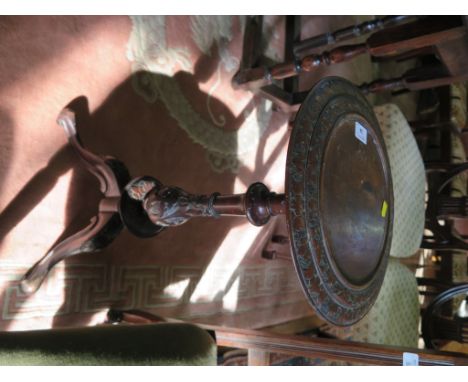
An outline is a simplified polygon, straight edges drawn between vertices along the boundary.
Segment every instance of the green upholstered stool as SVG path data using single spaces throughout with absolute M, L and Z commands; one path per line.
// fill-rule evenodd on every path
M 77 365 L 100 365 L 104 366 L 127 365 L 216 365 L 216 343 L 208 332 L 192 324 L 180 323 L 160 323 L 140 325 L 107 325 L 92 327 L 57 329 L 17 332 L 0 332 L 0 365 L 49 365 L 54 366 Z

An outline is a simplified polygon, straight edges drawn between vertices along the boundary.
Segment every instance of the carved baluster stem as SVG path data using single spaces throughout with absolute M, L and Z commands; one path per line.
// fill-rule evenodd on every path
M 245 194 L 223 195 L 216 193 L 209 195 L 196 195 L 190 194 L 177 187 L 166 187 L 155 181 L 145 183 L 140 181 L 135 183 L 134 187 L 129 189 L 130 193 L 137 195 L 142 204 L 143 209 L 153 224 L 164 227 L 176 226 L 184 223 L 193 217 L 200 216 L 208 217 L 231 216 L 245 216 L 253 225 L 261 226 L 267 223 L 271 216 L 284 214 L 286 209 L 286 200 L 284 194 L 271 193 L 263 183 L 255 183 L 250 186 Z M 141 191 L 136 192 L 137 187 L 146 187 L 149 183 L 151 188 L 142 194 Z

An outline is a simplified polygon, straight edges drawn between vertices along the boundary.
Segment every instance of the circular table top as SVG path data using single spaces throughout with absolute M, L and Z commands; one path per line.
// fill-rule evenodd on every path
M 378 123 L 371 106 L 359 90 L 348 81 L 335 77 L 326 77 L 316 84 L 303 102 L 295 120 L 289 144 L 286 169 L 286 196 L 288 203 L 287 217 L 294 263 L 304 291 L 313 306 L 321 317 L 335 325 L 350 325 L 361 319 L 369 310 L 376 298 L 383 280 L 390 248 L 393 213 L 393 196 L 389 161 Z

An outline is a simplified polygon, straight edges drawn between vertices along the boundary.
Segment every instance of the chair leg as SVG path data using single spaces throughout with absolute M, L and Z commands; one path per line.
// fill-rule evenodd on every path
M 263 16 L 251 16 L 253 17 L 248 17 L 245 28 L 242 57 L 240 65 L 240 70 L 244 69 L 249 68 L 256 66 L 260 57 L 261 49 L 262 30 L 263 24 Z
M 293 50 L 296 57 L 302 56 L 308 51 L 322 46 L 334 44 L 354 38 L 360 37 L 365 35 L 388 27 L 392 27 L 410 21 L 414 21 L 418 16 L 385 16 L 385 17 L 367 21 L 365 22 L 340 29 L 334 32 L 329 32 L 300 41 L 295 44 Z

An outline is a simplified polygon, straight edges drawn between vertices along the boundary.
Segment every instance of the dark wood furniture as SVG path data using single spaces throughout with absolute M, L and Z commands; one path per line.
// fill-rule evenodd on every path
M 460 264 L 464 256 L 466 265 L 468 260 L 465 252 L 468 248 L 466 237 L 460 234 L 457 229 L 457 220 L 467 219 L 466 196 L 466 180 L 462 177 L 455 179 L 466 171 L 467 167 L 461 136 L 465 123 L 462 115 L 464 98 L 462 89 L 454 89 L 465 84 L 453 84 L 456 86 L 445 86 L 420 92 L 419 96 L 418 113 L 420 120 L 410 123 L 419 145 L 425 163 L 427 180 L 426 230 L 421 247 L 429 250 L 427 260 L 422 269 L 424 276 L 417 279 L 420 287 L 420 294 L 424 297 L 421 307 L 421 314 L 427 320 L 426 310 L 437 296 L 449 289 L 463 285 L 463 272 L 466 276 L 466 266 Z M 442 312 L 445 316 L 438 326 L 436 318 L 431 325 L 440 334 L 436 336 L 443 337 L 442 333 L 457 323 L 451 323 L 444 329 L 444 322 L 452 312 L 451 308 L 444 304 Z M 453 115 L 457 110 L 460 114 Z M 459 105 L 452 105 L 456 101 Z M 426 326 L 426 337 L 428 330 Z
M 422 333 L 426 348 L 432 349 L 437 348 L 440 341 L 455 341 L 461 343 L 468 343 L 468 283 L 450 288 L 439 294 L 429 305 L 425 310 L 422 319 Z M 457 306 L 447 306 L 447 303 L 451 303 L 458 299 L 459 300 Z
M 286 30 L 285 63 L 273 63 L 261 55 L 259 41 L 257 34 L 261 32 L 261 18 L 257 17 L 249 21 L 256 26 L 246 28 L 244 61 L 239 70 L 233 78 L 233 86 L 254 89 L 286 111 L 295 111 L 308 92 L 299 92 L 297 76 L 304 72 L 310 72 L 319 67 L 346 61 L 363 54 L 369 54 L 374 59 L 398 59 L 431 55 L 433 59 L 420 66 L 410 70 L 398 78 L 378 79 L 368 84 L 363 84 L 359 87 L 365 93 L 408 90 L 413 91 L 442 86 L 467 80 L 468 40 L 466 18 L 459 16 L 433 16 L 414 18 L 402 17 L 391 17 L 369 22 L 332 33 L 328 33 L 301 41 L 300 36 L 300 16 L 288 16 Z M 364 43 L 349 45 L 342 45 L 321 53 L 302 56 L 301 53 L 307 48 L 343 41 L 377 29 Z
M 160 234 L 168 228 L 182 224 L 195 217 L 245 216 L 254 226 L 265 225 L 273 215 L 287 215 L 293 260 L 305 295 L 321 317 L 335 325 L 349 325 L 355 323 L 367 313 L 378 294 L 386 269 L 393 219 L 393 191 L 388 160 L 382 135 L 372 108 L 360 91 L 348 81 L 335 77 L 321 79 L 310 92 L 297 116 L 291 135 L 286 164 L 286 192 L 282 194 L 271 193 L 263 183 L 253 183 L 245 194 L 227 195 L 193 195 L 177 187 L 166 186 L 156 179 L 148 176 L 134 179 L 125 184 L 129 177 L 124 165 L 112 159 L 100 158 L 84 149 L 79 141 L 72 112 L 64 111 L 59 118 L 59 123 L 65 128 L 71 144 L 75 147 L 91 172 L 99 178 L 104 197 L 100 204 L 99 214 L 86 229 L 65 240 L 54 248 L 27 273 L 21 283 L 22 290 L 30 293 L 37 290 L 53 265 L 64 258 L 80 253 L 98 250 L 110 243 L 124 226 L 137 237 L 148 238 Z
M 299 58 L 303 57 L 312 50 L 327 45 L 332 45 L 366 35 L 373 32 L 408 22 L 417 19 L 417 16 L 387 16 L 371 20 L 355 25 L 343 28 L 333 32 L 328 32 L 298 41 L 293 43 L 293 51 L 294 57 Z
M 452 107 L 451 103 L 453 95 L 450 87 L 446 86 L 434 90 L 436 105 L 432 114 L 423 120 L 411 123 L 411 127 L 420 145 L 425 164 L 428 188 L 427 192 L 428 196 L 426 211 L 426 227 L 433 233 L 424 237 L 421 247 L 438 251 L 468 250 L 468 243 L 465 238 L 458 234 L 454 227 L 454 219 L 466 219 L 468 215 L 468 208 L 466 195 L 462 195 L 462 190 L 454 188 L 454 179 L 468 171 L 468 165 L 463 150 L 458 154 L 454 144 L 456 139 L 462 144 L 460 140 L 463 126 L 458 126 L 453 122 L 451 113 Z M 455 190 L 457 196 L 452 195 Z
M 439 164 L 433 163 L 425 166 L 428 173 L 435 172 L 439 172 L 441 175 L 439 182 L 429 183 L 428 200 L 426 210 L 426 228 L 432 232 L 432 236 L 424 236 L 421 246 L 423 248 L 441 251 L 468 250 L 468 242 L 460 235 L 455 231 L 450 220 L 456 218 L 468 218 L 468 196 L 455 197 L 443 192 L 454 178 L 460 174 L 468 170 L 468 162 L 462 164 L 440 163 Z

